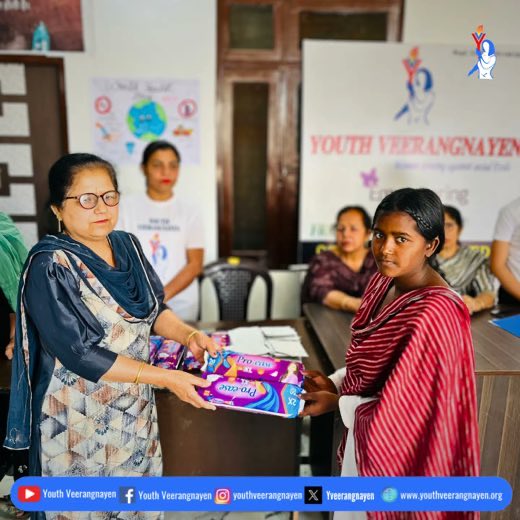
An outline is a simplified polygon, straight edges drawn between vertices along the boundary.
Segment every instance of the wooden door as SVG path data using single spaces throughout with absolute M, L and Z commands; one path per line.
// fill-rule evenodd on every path
M 284 267 L 297 261 L 298 212 L 300 157 L 301 43 L 304 38 L 324 39 L 399 40 L 403 0 L 219 0 L 218 23 L 218 99 L 217 116 L 219 223 L 219 256 L 235 255 L 256 258 L 272 268 Z
M 47 178 L 49 167 L 61 156 L 67 152 L 67 139 L 63 65 L 62 58 L 49 58 L 41 56 L 26 56 L 4 55 L 0 57 L 0 210 L 10 215 L 18 226 L 29 246 L 33 245 L 45 233 L 56 230 L 55 221 L 47 210 L 49 195 Z

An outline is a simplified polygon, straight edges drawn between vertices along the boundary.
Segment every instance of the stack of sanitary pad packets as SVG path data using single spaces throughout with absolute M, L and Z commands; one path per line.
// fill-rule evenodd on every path
M 215 359 L 206 355 L 206 362 L 203 368 L 203 376 L 212 383 L 209 387 L 196 389 L 205 400 L 217 406 L 231 409 L 279 416 L 287 418 L 296 418 L 303 408 L 304 402 L 298 397 L 302 392 L 303 378 L 303 364 L 298 361 L 292 361 L 271 357 L 237 353 L 230 350 L 222 350 Z

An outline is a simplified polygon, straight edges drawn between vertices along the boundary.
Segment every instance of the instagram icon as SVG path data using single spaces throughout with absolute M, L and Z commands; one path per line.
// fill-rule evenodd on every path
M 231 501 L 231 490 L 228 488 L 220 488 L 215 490 L 214 499 L 215 504 L 221 505 L 225 505 L 230 503 Z

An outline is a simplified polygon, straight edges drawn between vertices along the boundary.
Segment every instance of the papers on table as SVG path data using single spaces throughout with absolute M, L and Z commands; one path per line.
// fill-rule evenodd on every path
M 282 326 L 264 327 L 253 326 L 249 327 L 239 327 L 228 331 L 230 338 L 230 349 L 243 353 L 259 355 L 269 355 L 279 357 L 307 357 L 308 355 L 304 348 L 296 331 L 291 326 Z
M 293 339 L 295 338 L 299 340 L 299 336 L 293 327 L 289 326 L 264 326 L 260 328 L 262 332 L 266 338 L 286 338 Z
M 233 351 L 250 354 L 264 355 L 269 353 L 260 327 L 239 327 L 228 331 L 230 338 L 230 347 Z

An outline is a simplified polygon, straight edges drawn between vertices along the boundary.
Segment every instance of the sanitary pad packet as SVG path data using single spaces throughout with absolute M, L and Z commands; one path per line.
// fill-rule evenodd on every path
M 178 369 L 182 362 L 186 349 L 184 346 L 177 342 L 157 336 L 150 336 L 150 360 L 152 364 L 158 367 L 168 369 Z
M 234 377 L 258 380 L 269 382 L 287 383 L 301 386 L 303 382 L 304 378 L 303 372 L 304 368 L 301 362 L 275 358 L 273 357 L 236 353 L 230 350 L 222 350 L 214 359 L 210 356 L 206 356 L 206 362 L 203 368 L 207 373 L 221 375 L 229 377 Z
M 204 373 L 203 377 L 212 383 L 208 388 L 196 388 L 202 398 L 218 407 L 263 414 L 273 415 L 288 418 L 296 418 L 304 406 L 304 401 L 299 399 L 302 389 L 297 385 L 227 377 L 215 374 Z

